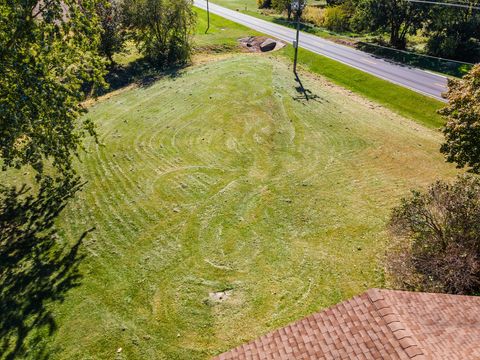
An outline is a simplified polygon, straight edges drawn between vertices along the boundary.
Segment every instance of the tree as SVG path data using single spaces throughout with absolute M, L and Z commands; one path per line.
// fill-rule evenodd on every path
M 476 173 L 480 173 L 480 64 L 476 64 L 471 70 L 463 79 L 459 80 L 450 79 L 448 83 L 448 89 L 446 96 L 449 101 L 448 105 L 439 112 L 446 117 L 447 122 L 443 129 L 445 140 L 440 149 L 443 154 L 445 154 L 447 161 L 456 163 L 458 168 L 469 167 L 472 172 Z
M 480 60 L 480 52 L 479 48 L 480 34 L 480 13 L 471 8 L 473 6 L 480 6 L 480 0 L 470 0 L 467 5 L 471 6 L 470 8 L 455 8 L 444 6 L 433 6 L 430 11 L 429 18 L 426 29 L 426 33 L 428 37 L 427 47 L 427 52 L 431 55 L 472 62 Z
M 271 0 L 271 7 L 277 11 L 281 13 L 285 11 L 287 12 L 287 18 L 289 22 L 294 12 L 296 17 L 297 13 L 294 10 L 292 4 L 292 3 L 297 0 Z M 299 0 L 300 4 L 300 7 L 298 11 L 298 15 L 300 18 L 302 15 L 302 13 L 306 6 L 306 1 L 304 0 Z
M 176 65 L 183 65 L 190 59 L 191 49 L 191 36 L 193 32 L 195 23 L 195 14 L 192 8 L 192 0 L 125 0 L 124 4 L 127 23 L 139 48 L 150 62 L 160 68 Z
M 98 53 L 100 27 L 96 7 L 100 0 L 57 0 L 41 1 L 35 0 L 9 1 L 1 0 L 0 5 L 0 152 L 3 171 L 10 167 L 32 166 L 40 177 L 44 171 L 45 164 L 51 164 L 65 175 L 72 170 L 72 157 L 77 153 L 86 132 L 93 133 L 92 123 L 85 119 L 81 124 L 77 121 L 86 109 L 80 104 L 87 96 L 87 90 L 103 84 L 104 62 Z
M 480 287 L 480 178 L 471 176 L 459 177 L 454 184 L 439 181 L 433 184 L 426 193 L 414 191 L 410 197 L 402 200 L 401 205 L 394 209 L 389 225 L 390 233 L 393 238 L 393 244 L 387 256 L 386 271 L 387 277 L 394 286 L 400 289 L 433 292 L 443 292 L 457 294 L 479 294 Z
M 285 10 L 287 13 L 287 18 L 289 22 L 291 20 L 292 10 L 292 1 L 290 0 L 272 0 L 271 8 L 272 7 L 273 8 L 280 13 L 283 13 Z
M 260 9 L 264 9 L 273 7 L 272 6 L 272 0 L 257 0 L 257 7 Z
M 414 34 L 418 29 L 422 27 L 426 19 L 425 14 L 425 8 L 422 4 L 412 3 L 406 0 L 358 0 L 356 8 L 355 14 L 352 20 L 355 28 L 362 31 L 388 31 L 390 35 L 390 45 L 398 49 L 405 49 L 408 34 Z
M 122 22 L 122 18 L 121 7 L 118 0 L 106 0 L 106 1 L 98 4 L 97 9 L 101 22 L 102 31 L 100 37 L 100 44 L 99 49 L 100 53 L 108 59 L 111 65 L 113 62 L 113 55 L 123 50 L 125 39 L 125 33 Z

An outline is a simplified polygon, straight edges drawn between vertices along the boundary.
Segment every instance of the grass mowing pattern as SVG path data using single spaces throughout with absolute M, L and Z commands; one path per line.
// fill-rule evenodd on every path
M 63 215 L 61 223 L 67 239 L 76 239 L 81 231 L 96 225 L 96 230 L 84 244 L 88 256 L 82 265 L 83 285 L 70 291 L 64 302 L 53 309 L 58 328 L 53 337 L 45 337 L 53 359 L 204 359 L 287 323 L 382 283 L 377 261 L 384 248 L 384 223 L 391 206 L 412 187 L 425 186 L 436 178 L 452 176 L 456 170 L 444 163 L 438 151 L 440 134 L 424 128 L 313 77 L 304 75 L 304 84 L 317 98 L 307 102 L 301 99 L 287 64 L 276 58 L 253 55 L 238 55 L 227 59 L 187 69 L 175 77 L 165 78 L 148 87 L 124 91 L 94 106 L 89 115 L 98 125 L 101 145 L 89 144 L 78 170 L 89 183 Z M 210 301 L 208 293 L 231 288 L 231 297 L 223 302 Z M 35 358 L 33 346 L 30 358 Z

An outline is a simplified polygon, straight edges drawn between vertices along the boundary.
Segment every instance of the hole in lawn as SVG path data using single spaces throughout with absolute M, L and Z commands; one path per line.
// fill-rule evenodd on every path
M 209 300 L 215 302 L 223 302 L 230 298 L 232 294 L 233 290 L 231 289 L 228 289 L 224 290 L 216 292 L 210 292 L 209 295 Z

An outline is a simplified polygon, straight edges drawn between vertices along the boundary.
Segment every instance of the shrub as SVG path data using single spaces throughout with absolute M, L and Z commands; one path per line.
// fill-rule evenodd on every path
M 386 274 L 393 286 L 407 290 L 442 292 L 457 294 L 479 294 L 480 287 L 480 178 L 471 176 L 458 177 L 455 183 L 451 184 L 440 181 L 433 184 L 426 193 L 414 191 L 410 197 L 402 200 L 401 205 L 394 209 L 389 226 L 393 242 L 386 259 Z
M 344 31 L 349 29 L 349 24 L 350 20 L 349 16 L 343 7 L 344 6 L 337 6 L 333 7 L 329 7 L 325 9 L 323 22 L 323 26 L 330 30 L 339 32 Z
M 302 14 L 302 20 L 306 22 L 311 23 L 317 26 L 323 26 L 324 22 L 324 15 L 325 9 L 320 8 L 318 7 L 310 6 L 306 6 Z

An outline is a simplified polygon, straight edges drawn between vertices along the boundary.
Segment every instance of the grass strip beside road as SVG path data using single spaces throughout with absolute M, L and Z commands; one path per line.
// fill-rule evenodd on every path
M 299 64 L 309 71 L 321 75 L 335 83 L 364 96 L 369 99 L 381 104 L 403 116 L 407 117 L 421 124 L 430 128 L 440 128 L 444 122 L 443 118 L 436 112 L 444 106 L 442 102 L 382 79 L 356 69 L 325 57 L 303 49 L 299 49 Z M 288 46 L 278 54 L 293 59 L 294 53 L 293 47 Z

